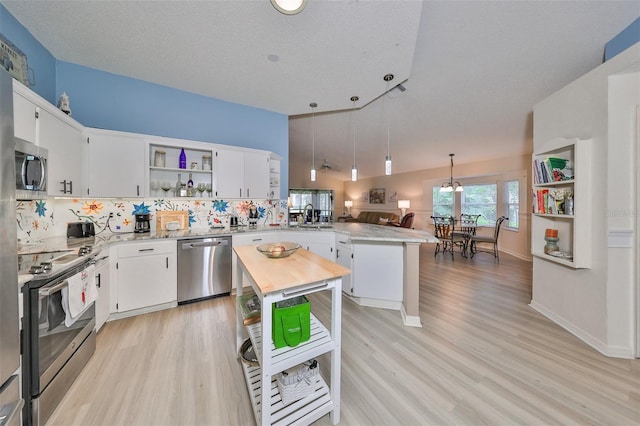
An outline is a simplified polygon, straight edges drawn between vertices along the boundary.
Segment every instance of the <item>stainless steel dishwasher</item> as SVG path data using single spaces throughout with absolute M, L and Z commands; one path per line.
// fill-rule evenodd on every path
M 178 240 L 177 261 L 178 289 L 178 304 L 188 303 L 216 296 L 229 294 L 231 290 L 231 277 L 232 241 L 230 236 L 224 237 L 212 237 Z

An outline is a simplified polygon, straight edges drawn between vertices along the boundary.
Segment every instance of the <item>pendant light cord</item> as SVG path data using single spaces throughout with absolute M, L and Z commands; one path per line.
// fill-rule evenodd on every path
M 389 81 L 387 81 L 386 84 L 386 90 L 384 95 L 383 104 L 383 111 L 385 115 L 387 123 L 387 157 L 390 157 L 390 121 L 388 112 L 386 106 L 386 99 L 388 95 L 389 89 Z
M 449 184 L 453 189 L 453 156 L 454 155 L 450 154 L 451 166 L 450 171 L 451 169 L 450 176 L 450 180 Z

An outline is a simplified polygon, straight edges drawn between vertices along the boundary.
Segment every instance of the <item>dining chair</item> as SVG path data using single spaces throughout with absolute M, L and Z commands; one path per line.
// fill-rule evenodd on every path
M 463 214 L 460 215 L 460 220 L 455 225 L 452 237 L 454 241 L 454 245 L 459 246 L 464 257 L 467 257 L 467 254 L 469 247 L 470 238 L 474 235 L 476 235 L 477 224 L 480 214 Z
M 453 229 L 453 218 L 450 216 L 431 216 L 434 226 L 434 235 L 438 240 L 434 254 L 434 257 L 440 252 L 441 248 L 443 253 L 451 249 L 453 255 L 451 244 L 451 233 Z
M 493 236 L 488 236 L 474 235 L 470 237 L 470 247 L 471 257 L 474 257 L 475 253 L 482 252 L 493 254 L 493 255 L 499 263 L 498 239 L 500 230 L 503 222 L 509 218 L 505 216 L 502 216 L 496 220 Z M 485 247 L 481 246 L 485 244 Z

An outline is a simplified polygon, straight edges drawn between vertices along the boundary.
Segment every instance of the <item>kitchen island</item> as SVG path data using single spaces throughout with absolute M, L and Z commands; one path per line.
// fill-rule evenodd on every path
M 239 280 L 236 299 L 241 301 L 243 293 L 251 288 L 260 300 L 262 322 L 245 326 L 241 307 L 236 304 L 236 348 L 239 352 L 247 333 L 251 340 L 259 365 L 253 365 L 243 362 L 243 368 L 257 423 L 263 425 L 276 424 L 310 424 L 326 414 L 331 413 L 332 424 L 337 424 L 340 420 L 341 322 L 341 276 L 350 273 L 348 269 L 304 249 L 300 249 L 290 256 L 282 258 L 269 258 L 258 252 L 255 245 L 234 247 L 234 255 L 237 260 L 237 273 Z M 295 346 L 276 349 L 272 342 L 272 303 L 320 291 L 331 291 L 331 319 L 327 329 L 312 313 L 310 339 Z M 330 353 L 330 380 L 328 386 L 321 376 L 310 394 L 290 404 L 284 404 L 275 381 L 275 374 L 315 358 L 326 353 Z M 265 382 L 270 390 L 266 392 L 262 389 Z M 246 277 L 248 288 L 244 287 Z
M 432 234 L 426 231 L 386 226 L 356 223 L 340 223 L 335 226 L 338 247 L 341 242 L 351 243 L 351 264 L 352 274 L 350 282 L 345 284 L 345 289 L 349 284 L 351 292 L 344 292 L 359 305 L 400 310 L 404 326 L 422 327 L 419 312 L 419 246 L 423 243 L 434 243 L 438 241 Z

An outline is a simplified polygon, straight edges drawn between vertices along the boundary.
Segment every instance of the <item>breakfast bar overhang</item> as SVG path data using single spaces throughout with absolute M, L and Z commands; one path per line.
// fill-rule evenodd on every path
M 352 295 L 347 291 L 347 284 L 343 285 L 344 293 L 357 303 L 366 306 L 400 310 L 404 326 L 422 327 L 419 312 L 419 246 L 424 243 L 438 243 L 437 239 L 428 231 L 377 225 L 354 223 L 337 223 L 333 228 L 337 235 L 344 234 L 349 236 L 353 257 L 351 283 Z

